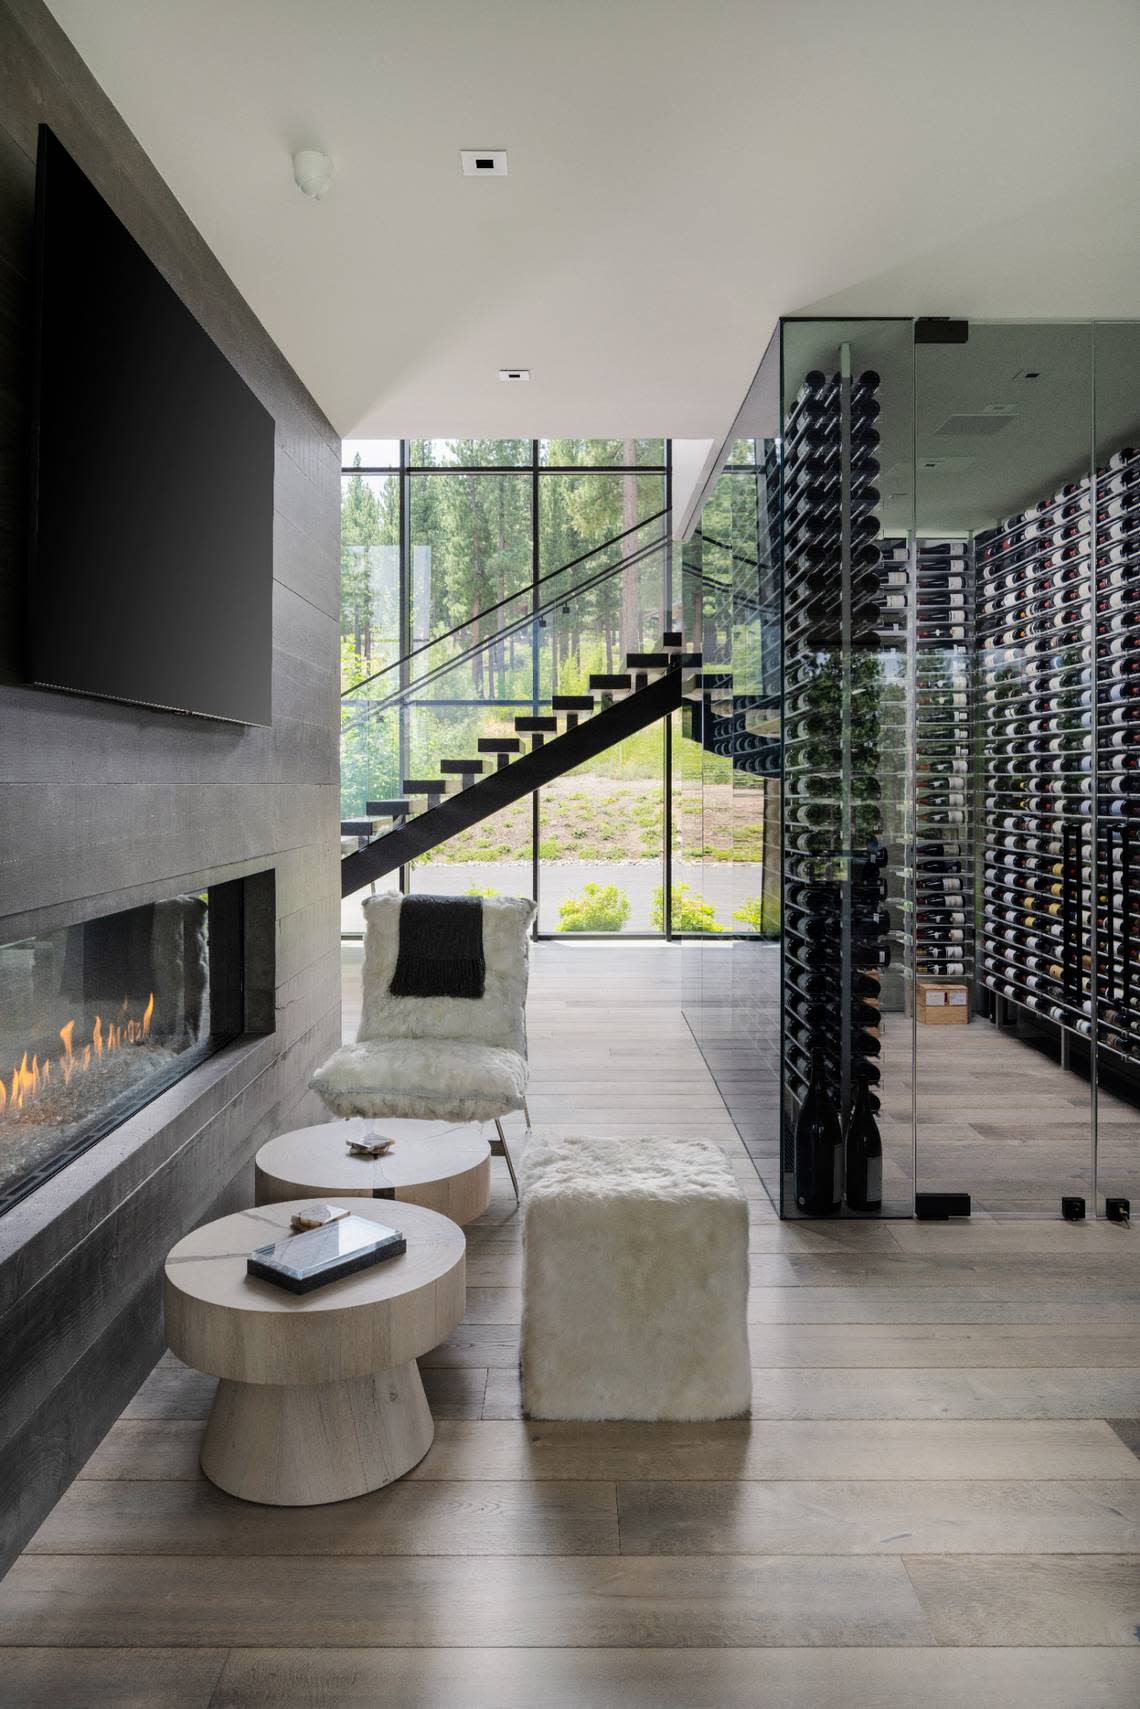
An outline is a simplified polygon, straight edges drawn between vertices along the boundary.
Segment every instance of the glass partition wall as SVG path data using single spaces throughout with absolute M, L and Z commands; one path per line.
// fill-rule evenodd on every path
M 968 1195 L 974 1212 L 1019 1215 L 1105 1214 L 1130 1197 L 1140 1159 L 1140 859 L 1140 327 L 1133 324 L 863 321 L 785 323 L 782 330 L 782 527 L 785 612 L 781 1199 L 784 1215 L 938 1214 L 943 1194 Z
M 848 320 L 785 320 L 766 365 L 779 379 L 752 389 L 751 440 L 737 440 L 685 555 L 686 622 L 701 630 L 706 663 L 703 740 L 674 782 L 674 818 L 682 834 L 678 870 L 707 899 L 726 867 L 750 885 L 748 866 L 726 858 L 744 846 L 763 850 L 763 925 L 780 933 L 780 964 L 758 1000 L 759 946 L 713 931 L 685 946 L 685 1011 L 768 1188 L 784 1215 L 905 1216 L 965 1208 L 996 1216 L 1120 1215 L 1140 1168 L 1140 324 Z M 740 600 L 745 483 L 767 502 L 772 574 L 783 617 L 766 631 L 779 645 L 783 689 L 774 710 L 757 701 L 745 719 L 737 695 L 781 681 L 765 661 L 765 598 L 749 612 Z M 748 801 L 726 827 L 723 797 L 746 797 L 751 721 L 765 718 L 780 834 L 773 839 L 773 797 Z
M 756 1168 L 767 1178 L 779 1176 L 779 1052 L 781 705 L 782 636 L 778 544 L 780 484 L 777 442 L 773 437 L 738 437 L 683 554 L 681 581 L 685 632 L 699 637 L 703 661 L 701 677 L 674 723 L 673 925 L 681 940 L 683 1009 Z

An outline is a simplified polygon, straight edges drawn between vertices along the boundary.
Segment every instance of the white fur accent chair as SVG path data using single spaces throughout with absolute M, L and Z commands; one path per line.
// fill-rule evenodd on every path
M 749 1207 L 722 1150 L 709 1140 L 580 1138 L 546 1141 L 531 1135 L 524 1160 L 523 1220 L 524 1252 L 521 1363 L 524 1414 L 534 1419 L 702 1421 L 747 1416 L 751 1405 L 751 1373 L 747 1328 Z
M 516 1175 L 500 1117 L 519 1110 L 527 1114 L 525 1096 L 528 1076 L 525 1009 L 529 972 L 529 931 L 536 905 L 527 899 L 489 898 L 482 902 L 483 951 L 486 971 L 483 998 L 393 996 L 389 989 L 398 959 L 401 895 L 394 892 L 369 897 L 363 907 L 366 922 L 362 1014 L 355 1044 L 343 1046 L 315 1074 L 309 1084 L 336 1115 L 344 1117 L 397 1117 L 460 1122 L 495 1121 L 499 1140 L 491 1149 L 505 1158 L 517 1194 Z

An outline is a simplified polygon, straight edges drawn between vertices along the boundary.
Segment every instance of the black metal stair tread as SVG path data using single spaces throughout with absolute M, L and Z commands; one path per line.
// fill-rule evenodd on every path
M 523 715 L 514 718 L 514 727 L 521 732 L 556 732 L 558 728 L 557 717 L 542 715 Z
M 632 685 L 632 677 L 628 674 L 618 674 L 595 674 L 590 676 L 589 685 L 591 689 L 600 690 L 629 689 Z
M 673 654 L 657 652 L 628 652 L 625 657 L 626 667 L 631 670 L 636 669 L 667 668 L 675 662 Z
M 366 805 L 366 814 L 375 817 L 395 817 L 408 814 L 411 810 L 411 802 L 406 799 L 393 799 L 389 800 L 368 801 Z
M 345 837 L 354 836 L 364 836 L 369 837 L 374 834 L 375 826 L 370 819 L 350 819 L 340 821 L 340 834 Z
M 477 745 L 480 753 L 520 753 L 522 748 L 521 740 L 516 737 L 493 737 L 491 738 L 479 738 Z
M 481 774 L 484 770 L 486 763 L 482 760 L 452 759 L 442 759 L 440 763 L 440 769 L 443 773 L 464 775 L 473 774 Z
M 676 631 L 668 631 L 663 634 L 663 646 L 668 647 L 680 647 L 683 643 L 683 636 L 682 632 Z
M 447 787 L 447 780 L 441 777 L 433 779 L 403 779 L 403 788 L 407 795 L 431 794 L 443 794 Z
M 595 703 L 592 695 L 556 695 L 552 696 L 552 706 L 555 711 L 590 711 L 594 709 Z

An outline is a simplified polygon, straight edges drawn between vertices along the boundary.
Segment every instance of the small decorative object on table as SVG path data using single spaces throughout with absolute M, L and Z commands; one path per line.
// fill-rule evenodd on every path
M 290 1225 L 292 1232 L 296 1234 L 322 1227 L 331 1222 L 351 1214 L 346 1208 L 320 1202 L 305 1205 L 291 1217 Z
M 247 1260 L 247 1274 L 301 1294 L 406 1252 L 406 1240 L 398 1230 L 348 1213 L 253 1251 Z
M 395 1139 L 377 1134 L 370 1134 L 359 1140 L 350 1138 L 347 1142 L 347 1148 L 350 1155 L 357 1157 L 375 1160 L 389 1153 L 395 1145 Z

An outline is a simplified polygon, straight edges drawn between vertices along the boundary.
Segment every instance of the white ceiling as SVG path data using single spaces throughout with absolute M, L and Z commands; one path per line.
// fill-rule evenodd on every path
M 724 436 L 780 313 L 1139 316 L 1140 4 L 1129 0 L 552 0 L 48 0 L 55 15 L 248 300 L 343 435 Z M 310 202 L 293 186 L 290 153 L 306 145 L 332 153 L 338 174 L 327 200 Z M 460 147 L 507 147 L 510 177 L 476 181 L 460 175 Z M 508 364 L 532 369 L 530 387 L 498 382 Z

